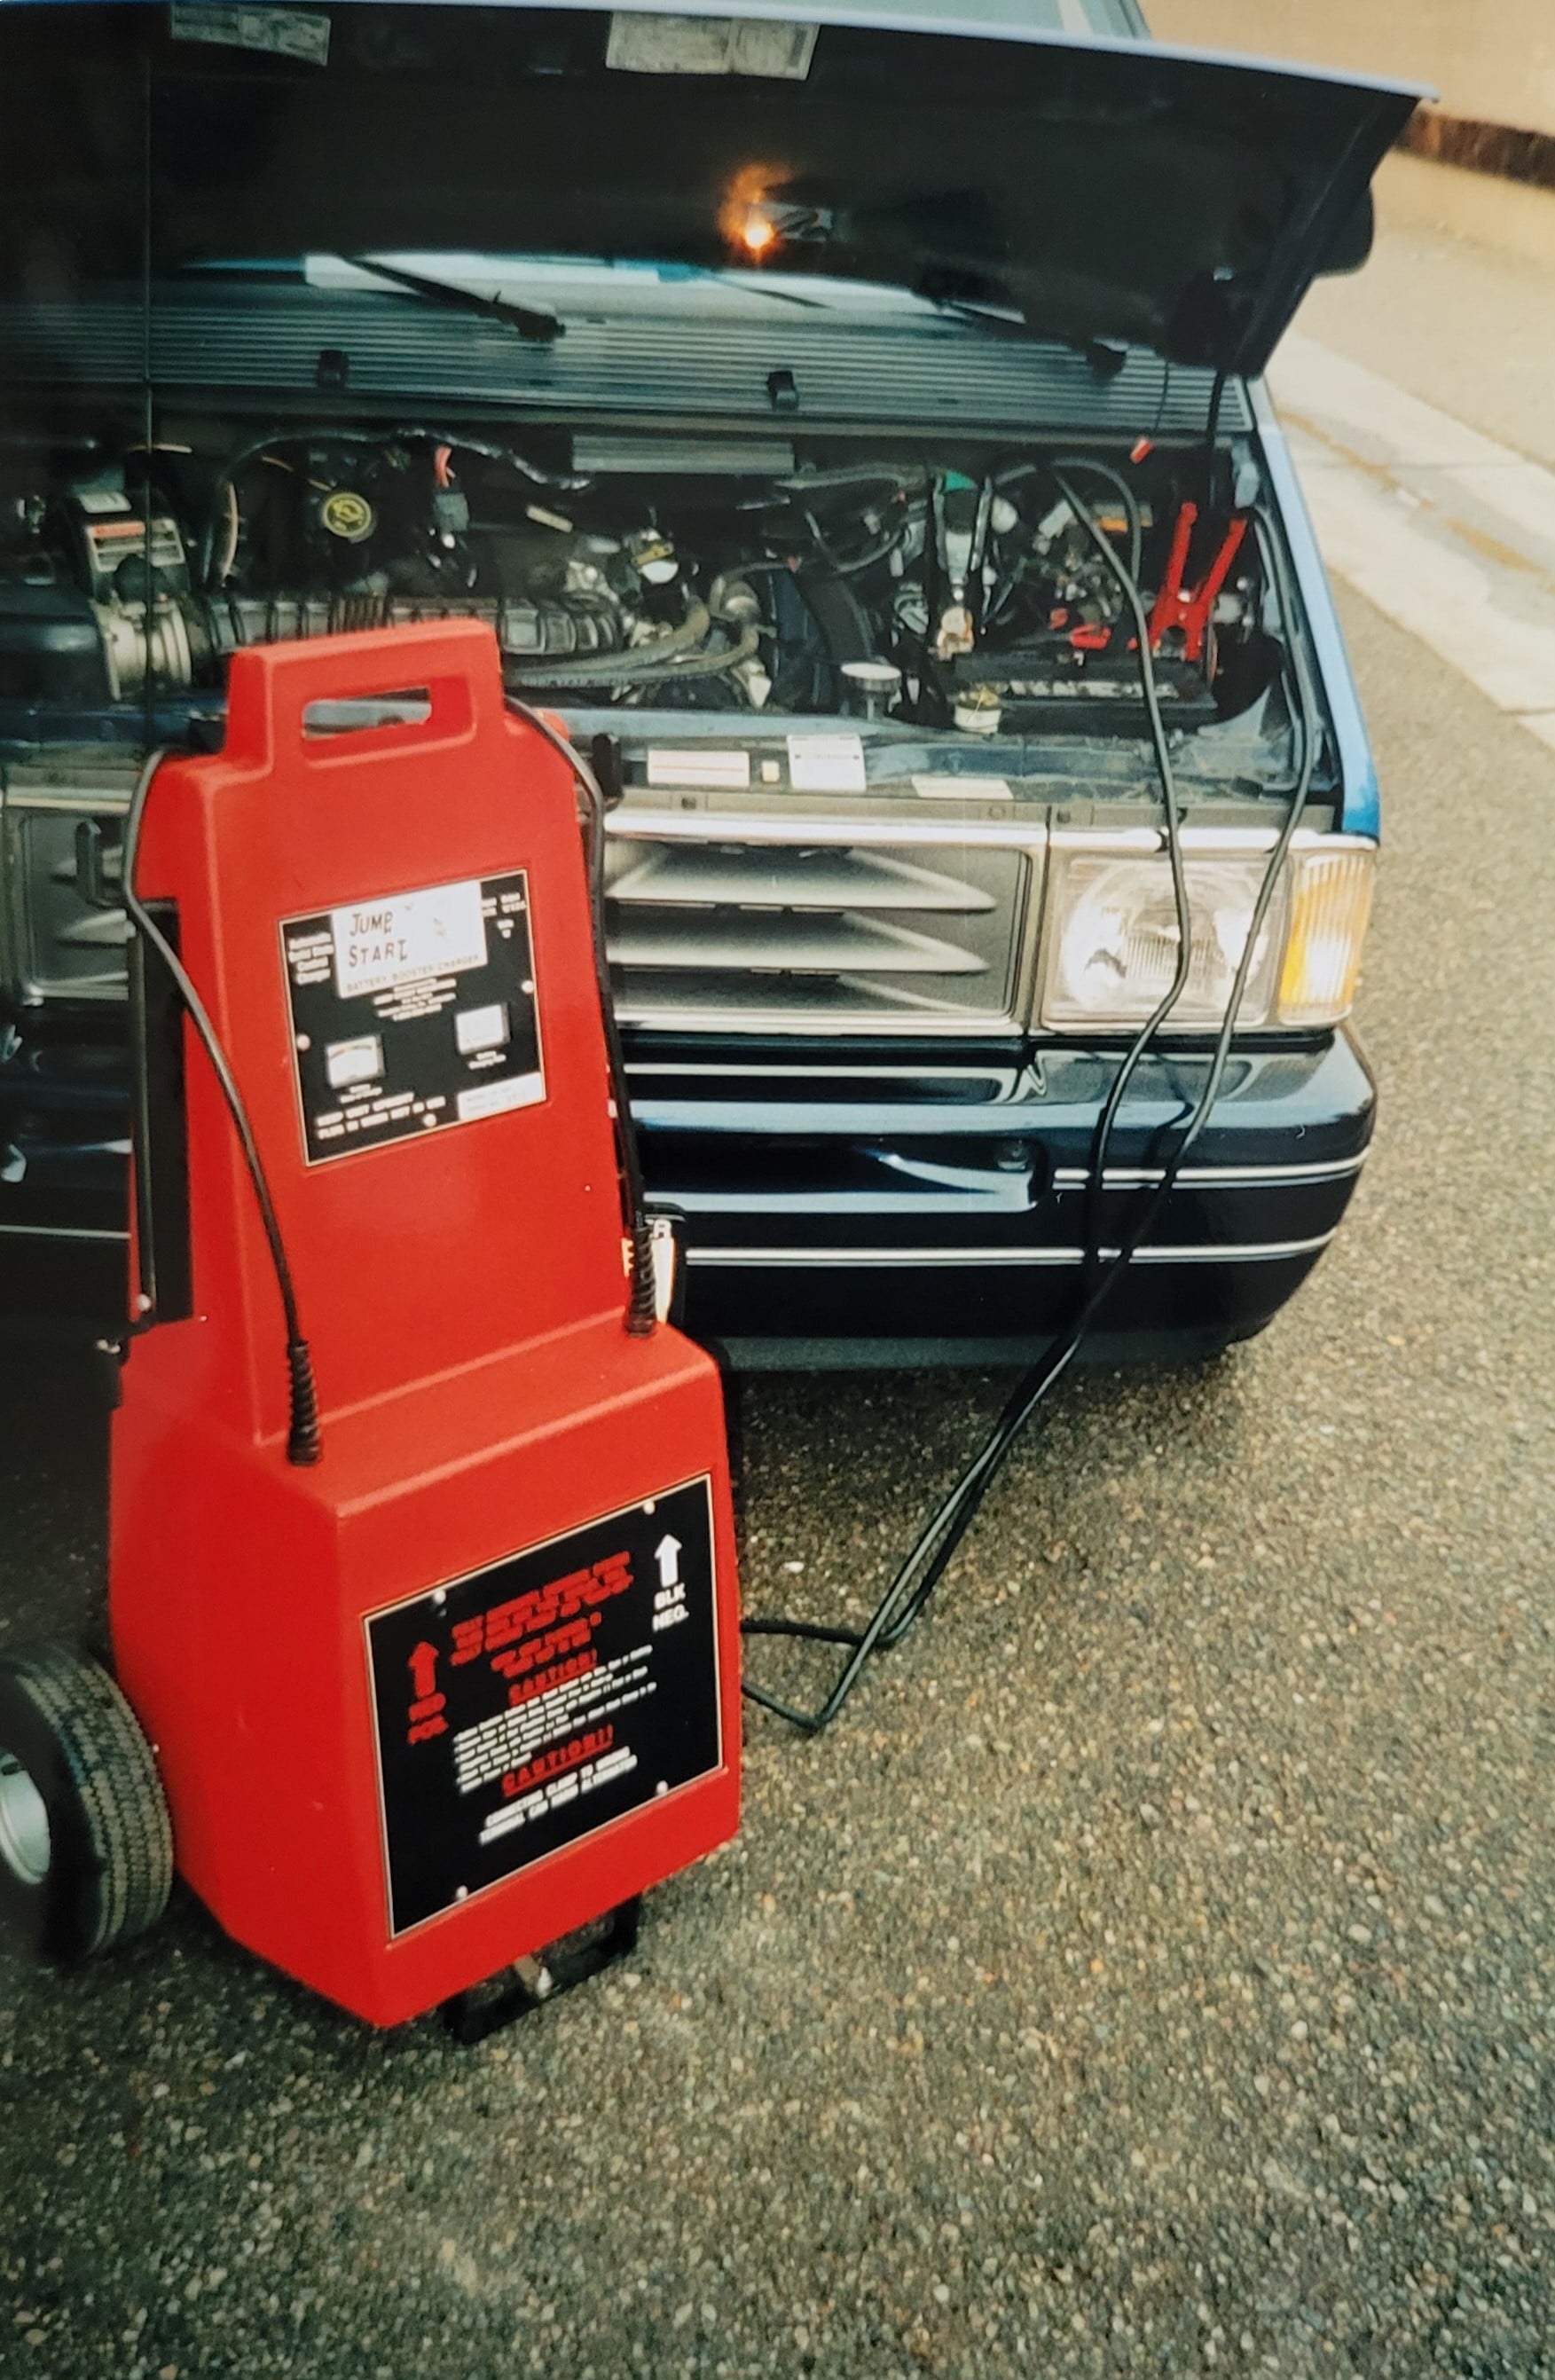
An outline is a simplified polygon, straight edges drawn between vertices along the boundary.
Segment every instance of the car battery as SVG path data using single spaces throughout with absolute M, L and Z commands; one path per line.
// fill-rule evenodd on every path
M 288 1384 L 279 1281 L 250 1176 L 210 1060 L 184 1020 L 160 1030 L 150 1008 L 136 1144 L 142 1321 L 131 1337 L 111 1448 L 110 1614 L 116 1675 L 156 1750 L 180 1873 L 231 1936 L 311 1988 L 381 2026 L 449 2001 L 616 1909 L 732 1835 L 738 1818 L 738 1613 L 722 1386 L 712 1360 L 664 1322 L 633 1330 L 611 1071 L 574 771 L 559 742 L 507 707 L 490 627 L 457 621 L 245 651 L 233 659 L 225 745 L 217 756 L 165 759 L 145 792 L 135 891 L 175 941 L 242 1097 L 313 1359 L 321 1459 L 288 1461 Z

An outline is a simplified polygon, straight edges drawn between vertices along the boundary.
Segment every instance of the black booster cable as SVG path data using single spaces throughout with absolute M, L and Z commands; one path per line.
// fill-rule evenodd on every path
M 1137 580 L 1078 494 L 1069 474 L 1089 467 L 1078 460 L 1053 467 L 1057 486 L 1116 580 L 1134 621 L 1143 698 L 1160 787 L 1179 937 L 1177 963 L 1170 988 L 1125 1051 L 1098 1120 L 1089 1157 L 1082 1288 L 1075 1315 L 1038 1364 L 1020 1378 L 983 1443 L 923 1526 L 862 1631 L 773 1615 L 746 1619 L 741 1633 L 846 1647 L 846 1656 L 824 1701 L 807 1710 L 747 1678 L 742 1686 L 746 1696 L 807 1735 L 820 1734 L 838 1716 L 872 1658 L 900 1644 L 917 1621 L 1025 1426 L 1075 1359 L 1102 1307 L 1153 1226 L 1219 1096 L 1248 977 L 1289 847 L 1306 804 L 1320 740 L 1319 713 L 1306 658 L 1295 631 L 1295 600 L 1278 537 L 1258 524 L 1258 534 L 1296 684 L 1299 757 L 1286 817 L 1272 847 L 1251 914 L 1246 938 L 1201 1090 L 1156 1182 L 1140 1195 L 1116 1249 L 1108 1254 L 1100 1245 L 1106 1160 L 1129 1083 L 1185 988 L 1191 964 L 1191 926 L 1183 860 L 1178 795 L 1155 678 L 1148 624 Z
M 322 1451 L 317 1391 L 310 1345 L 302 1330 L 295 1285 L 263 1163 L 239 1087 L 200 993 L 171 941 L 138 893 L 136 876 L 142 823 L 150 787 L 165 752 L 150 751 L 135 785 L 125 827 L 123 877 L 126 910 L 135 929 L 157 953 L 202 1045 L 230 1116 L 255 1198 L 283 1307 L 289 1395 L 286 1460 L 297 1466 L 316 1463 Z M 511 708 L 567 761 L 588 808 L 587 858 L 600 1004 L 604 1026 L 625 1227 L 632 1256 L 625 1327 L 635 1336 L 651 1331 L 655 1322 L 655 1281 L 639 1156 L 627 1109 L 624 1062 L 606 970 L 603 922 L 606 799 L 596 773 L 544 717 L 516 701 Z M 154 1313 L 130 1325 L 130 1335 L 151 1325 Z
M 202 998 L 169 939 L 140 899 L 135 881 L 143 814 L 152 782 L 165 754 L 158 749 L 149 752 L 135 786 L 125 828 L 122 870 L 126 910 L 137 932 L 155 951 L 180 998 L 207 1056 L 230 1116 L 253 1191 L 283 1305 L 289 1400 L 286 1460 L 297 1466 L 318 1463 L 322 1448 L 317 1393 L 310 1351 L 301 1328 L 294 1282 L 262 1161 L 241 1093 Z
M 636 1337 L 652 1332 L 656 1319 L 655 1275 L 639 1150 L 630 1117 L 624 1055 L 609 976 L 605 932 L 605 820 L 610 805 L 597 771 L 545 715 L 509 694 L 505 704 L 553 747 L 570 767 L 588 814 L 586 854 L 591 907 L 596 980 L 611 1082 L 612 1112 L 623 1207 L 623 1222 L 630 1248 L 631 1271 L 626 1329 Z

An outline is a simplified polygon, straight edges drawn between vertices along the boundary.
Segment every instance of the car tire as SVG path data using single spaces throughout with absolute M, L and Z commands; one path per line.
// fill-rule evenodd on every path
M 0 1657 L 0 1934 L 10 1946 L 52 1963 L 73 1964 L 138 1936 L 156 1922 L 166 1907 L 174 1872 L 168 1811 L 152 1749 L 118 1687 L 99 1664 L 64 1645 L 42 1645 Z

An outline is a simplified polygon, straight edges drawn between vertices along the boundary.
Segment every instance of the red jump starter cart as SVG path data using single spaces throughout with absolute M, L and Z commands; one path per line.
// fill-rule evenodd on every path
M 738 1816 L 738 1603 L 721 1384 L 711 1360 L 664 1323 L 634 1335 L 609 1062 L 574 766 L 536 723 L 508 710 L 491 629 L 456 622 L 240 652 L 232 662 L 226 745 L 217 757 L 165 759 L 146 792 L 135 889 L 176 942 L 237 1081 L 263 1166 L 317 1379 L 321 1459 L 289 1461 L 286 1344 L 276 1271 L 231 1114 L 188 1020 L 149 1038 L 138 1148 L 140 1260 L 154 1325 L 132 1338 L 112 1439 L 110 1616 L 118 1682 L 156 1751 L 179 1871 L 232 1937 L 304 1984 L 378 2026 L 451 2002 L 612 1912 L 733 1835 Z M 378 724 L 330 733 L 376 698 Z

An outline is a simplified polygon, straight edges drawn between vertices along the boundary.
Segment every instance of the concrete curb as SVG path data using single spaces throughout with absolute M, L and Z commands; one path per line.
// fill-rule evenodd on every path
M 1407 153 L 1486 176 L 1555 192 L 1555 135 L 1488 122 L 1422 104 L 1417 108 L 1394 145 Z

